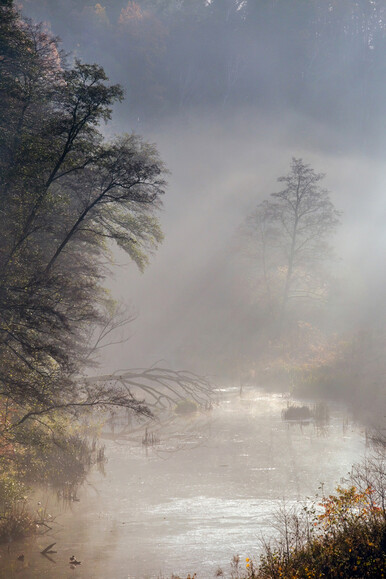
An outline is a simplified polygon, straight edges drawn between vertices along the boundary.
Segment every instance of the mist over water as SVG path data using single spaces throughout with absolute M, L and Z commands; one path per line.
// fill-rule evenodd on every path
M 150 423 L 147 428 L 158 436 L 159 443 L 146 449 L 142 443 L 145 427 L 138 430 L 128 428 L 124 418 L 116 423 L 113 440 L 110 427 L 106 427 L 104 437 L 108 459 L 105 477 L 95 471 L 76 495 L 80 501 L 61 506 L 54 495 L 46 499 L 45 507 L 57 517 L 50 535 L 57 543 L 58 554 L 54 556 L 56 577 L 68 577 L 69 572 L 66 567 L 68 559 L 74 552 L 83 564 L 75 571 L 78 577 L 105 577 L 107 569 L 110 576 L 116 578 L 169 577 L 173 573 L 184 574 L 196 572 L 199 577 L 212 577 L 220 566 L 226 577 L 230 577 L 230 564 L 234 555 L 240 554 L 242 569 L 246 557 L 258 557 L 262 550 L 261 538 L 276 537 L 275 514 L 285 504 L 290 508 L 299 500 L 312 499 L 317 492 L 330 492 L 350 470 L 352 463 L 360 459 L 366 451 L 363 435 L 355 425 L 347 421 L 347 414 L 341 409 L 331 409 L 330 421 L 319 425 L 282 422 L 281 411 L 287 407 L 287 400 L 280 395 L 274 397 L 247 388 L 240 400 L 237 390 L 222 387 L 218 403 L 210 413 L 176 417 L 166 425 Z M 49 538 L 43 537 L 24 546 L 25 562 L 17 568 L 17 577 L 52 577 L 53 564 L 40 556 L 37 546 L 47 543 Z M 1 553 L 6 562 L 11 559 L 4 548 Z M 36 492 L 36 500 L 40 500 L 40 492 Z

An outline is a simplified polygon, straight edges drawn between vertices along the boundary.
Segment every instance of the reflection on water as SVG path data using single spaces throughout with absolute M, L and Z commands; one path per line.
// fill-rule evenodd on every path
M 174 417 L 164 426 L 155 423 L 148 426 L 147 437 L 153 434 L 158 444 L 144 445 L 145 428 L 128 431 L 115 440 L 106 438 L 107 474 L 93 473 L 78 494 L 80 501 L 60 506 L 53 494 L 46 506 L 56 518 L 53 531 L 23 544 L 13 544 L 0 550 L 2 577 L 75 577 L 103 579 L 154 578 L 163 574 L 197 572 L 199 578 L 210 578 L 220 565 L 227 573 L 234 554 L 259 556 L 259 537 L 272 534 L 271 522 L 273 513 L 283 498 L 288 502 L 314 495 L 321 482 L 327 491 L 334 487 L 364 452 L 363 436 L 352 427 L 347 427 L 346 417 L 342 411 L 331 412 L 329 423 L 318 429 L 314 424 L 289 424 L 282 421 L 281 414 L 287 403 L 282 397 L 245 393 L 240 401 L 234 393 L 223 393 L 224 400 L 209 413 Z M 55 540 L 57 552 L 49 562 L 39 552 Z M 73 555 L 83 563 L 70 570 L 69 559 Z M 24 561 L 16 561 L 20 553 L 25 554 Z

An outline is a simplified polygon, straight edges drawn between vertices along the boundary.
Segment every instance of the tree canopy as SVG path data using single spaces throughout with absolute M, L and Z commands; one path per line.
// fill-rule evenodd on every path
M 280 191 L 271 194 L 271 199 L 263 201 L 247 218 L 242 231 L 246 255 L 253 260 L 258 271 L 257 292 L 259 296 L 260 304 L 275 323 L 276 331 L 280 332 L 287 316 L 291 301 L 322 301 L 327 298 L 328 284 L 328 276 L 323 266 L 332 253 L 328 240 L 339 223 L 339 213 L 331 202 L 329 192 L 320 184 L 324 177 L 323 173 L 317 173 L 301 159 L 293 158 L 289 173 L 277 179 L 283 187 Z
M 8 432 L 31 416 L 42 417 L 56 409 L 73 409 L 90 406 L 122 406 L 146 413 L 147 409 L 125 390 L 79 383 L 79 378 L 88 355 L 88 337 L 93 326 L 103 321 L 109 301 L 102 284 L 111 250 L 115 244 L 122 248 L 142 270 L 163 238 L 157 217 L 165 187 L 165 169 L 155 147 L 134 134 L 123 135 L 106 141 L 99 128 L 100 123 L 109 121 L 113 104 L 123 98 L 123 90 L 118 84 L 110 84 L 102 66 L 77 61 L 69 66 L 56 40 L 40 26 L 23 19 L 10 2 L 1 5 L 0 34 L 0 204 L 2 231 L 0 246 L 0 407 L 14 408 L 4 421 Z

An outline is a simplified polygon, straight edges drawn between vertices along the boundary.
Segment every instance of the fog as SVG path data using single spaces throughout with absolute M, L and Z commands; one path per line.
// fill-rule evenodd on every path
M 137 313 L 137 318 L 117 339 L 130 339 L 103 351 L 101 371 L 110 372 L 122 368 L 152 365 L 160 360 L 171 368 L 186 368 L 195 372 L 234 379 L 236 365 L 245 369 L 259 359 L 259 351 L 264 349 L 265 322 L 257 314 L 256 276 L 260 265 L 243 259 L 238 232 L 249 213 L 278 189 L 277 178 L 288 173 L 291 157 L 301 158 L 317 172 L 325 173 L 324 184 L 336 209 L 341 212 L 340 224 L 329 241 L 335 253 L 328 267 L 330 289 L 326 305 L 313 314 L 298 310 L 294 318 L 311 323 L 323 332 L 326 343 L 333 335 L 350 342 L 359 333 L 381 327 L 384 314 L 384 274 L 382 270 L 386 242 L 384 230 L 385 150 L 385 84 L 383 80 L 384 12 L 383 3 L 342 4 L 315 2 L 305 10 L 303 3 L 205 2 L 108 2 L 96 4 L 24 0 L 23 10 L 62 37 L 69 63 L 76 57 L 103 64 L 110 79 L 123 85 L 126 99 L 115 107 L 112 120 L 103 130 L 107 136 L 134 131 L 156 145 L 170 173 L 160 221 L 166 239 L 142 275 L 124 254 L 112 248 L 116 264 L 106 282 L 115 297 Z
M 162 156 L 171 172 L 161 220 L 166 239 L 143 276 L 132 265 L 114 270 L 112 289 L 121 300 L 134 303 L 139 315 L 131 330 L 132 337 L 128 343 L 116 349 L 109 361 L 110 369 L 132 365 L 149 365 L 162 358 L 174 367 L 175 357 L 182 346 L 202 354 L 202 343 L 216 354 L 236 337 L 251 331 L 245 304 L 252 299 L 253 291 L 246 272 L 236 268 L 240 257 L 236 232 L 246 216 L 254 207 L 271 193 L 278 190 L 277 177 L 286 173 L 292 156 L 301 157 L 318 171 L 326 172 L 325 186 L 330 190 L 333 203 L 342 213 L 340 226 L 333 240 L 336 256 L 333 264 L 339 283 L 338 307 L 335 303 L 332 315 L 327 311 L 324 315 L 333 317 L 336 332 L 371 323 L 379 317 L 385 276 L 379 267 L 385 249 L 384 208 L 385 170 L 381 162 L 364 155 L 342 152 L 333 147 L 328 151 L 327 142 L 335 142 L 335 132 L 326 135 L 326 130 L 304 118 L 288 114 L 280 121 L 260 117 L 255 111 L 244 112 L 229 119 L 219 119 L 214 115 L 197 115 L 179 123 L 169 119 L 154 133 L 149 133 L 150 140 L 157 143 Z M 214 372 L 207 360 L 202 360 L 201 372 Z M 118 263 L 128 263 L 123 255 L 116 255 Z M 195 370 L 200 372 L 200 360 L 195 360 Z
M 118 303 L 123 304 L 135 319 L 111 336 L 113 344 L 101 349 L 97 368 L 87 369 L 88 375 L 121 373 L 125 369 L 157 366 L 192 372 L 209 379 L 214 400 L 204 412 L 177 418 L 175 408 L 143 426 L 118 423 L 118 434 L 110 424 L 101 428 L 112 460 L 105 479 L 94 473 L 92 481 L 103 499 L 102 503 L 83 489 L 79 528 L 67 521 L 91 559 L 90 543 L 102 543 L 107 529 L 99 521 L 105 517 L 115 538 L 111 547 L 119 562 L 108 551 L 109 565 L 117 573 L 129 567 L 133 577 L 188 571 L 174 545 L 178 545 L 190 563 L 205 574 L 215 570 L 216 548 L 220 565 L 238 552 L 237 543 L 243 542 L 247 556 L 256 539 L 255 519 L 264 517 L 260 530 L 272 532 L 271 515 L 283 496 L 293 501 L 312 493 L 323 479 L 332 489 L 355 460 L 366 454 L 362 428 L 383 429 L 386 404 L 385 268 L 386 236 L 385 101 L 384 49 L 386 41 L 384 2 L 310 2 L 306 11 L 304 3 L 239 1 L 185 2 L 140 0 L 136 2 L 108 1 L 99 3 L 26 0 L 21 3 L 23 13 L 44 22 L 48 29 L 61 36 L 69 64 L 76 58 L 103 64 L 112 82 L 122 84 L 127 99 L 114 108 L 111 121 L 100 129 L 107 138 L 133 131 L 155 145 L 169 172 L 162 208 L 158 216 L 165 239 L 142 274 L 126 253 L 112 244 L 103 284 Z M 262 265 L 247 253 L 242 231 L 248 216 L 284 186 L 277 179 L 289 174 L 292 158 L 301 159 L 317 173 L 326 174 L 322 181 L 334 208 L 340 212 L 339 223 L 327 238 L 333 254 L 321 266 L 317 299 L 293 300 L 285 311 L 284 279 L 293 264 L 277 266 L 272 303 L 259 293 Z M 332 410 L 324 424 L 289 424 L 281 419 L 291 392 L 294 404 L 312 405 L 321 400 Z M 160 447 L 144 448 L 145 428 L 153 429 L 160 438 Z M 124 525 L 122 509 L 133 528 L 117 533 L 117 525 Z M 128 503 L 128 492 L 139 498 L 137 504 Z M 128 543 L 135 556 L 123 554 Z M 197 471 L 186 481 L 191 464 Z M 229 468 L 226 475 L 219 475 L 218 467 Z M 206 544 L 205 561 L 199 558 Z M 151 564 L 153 541 L 157 546 Z M 312 270 L 300 273 L 312 278 Z M 213 518 L 208 523 L 206 508 Z
M 329 287 L 323 307 L 305 309 L 301 304 L 292 314 L 292 325 L 307 322 L 324 335 L 325 346 L 334 337 L 353 344 L 360 332 L 378 331 L 384 318 L 385 190 L 385 120 L 386 84 L 384 80 L 385 11 L 384 2 L 330 3 L 315 1 L 305 7 L 303 2 L 262 2 L 222 0 L 187 2 L 140 0 L 133 2 L 107 0 L 101 3 L 26 0 L 20 5 L 25 14 L 43 22 L 47 29 L 61 36 L 69 65 L 77 58 L 103 64 L 111 81 L 122 84 L 126 99 L 115 106 L 111 123 L 101 128 L 107 136 L 134 131 L 156 145 L 171 175 L 159 219 L 166 239 L 142 275 L 123 253 L 112 247 L 115 263 L 105 281 L 113 296 L 137 313 L 137 319 L 117 339 L 131 338 L 104 350 L 101 359 L 102 373 L 132 366 L 149 366 L 161 359 L 167 366 L 234 379 L 236 365 L 243 371 L 259 361 L 269 339 L 267 315 L 256 292 L 260 264 L 243 258 L 239 229 L 256 206 L 278 190 L 277 178 L 288 173 L 292 157 L 301 158 L 317 172 L 325 173 L 324 184 L 336 209 L 341 212 L 340 224 L 329 240 L 334 252 L 321 283 Z M 295 337 L 288 332 L 289 345 Z M 305 361 L 298 357 L 295 366 Z

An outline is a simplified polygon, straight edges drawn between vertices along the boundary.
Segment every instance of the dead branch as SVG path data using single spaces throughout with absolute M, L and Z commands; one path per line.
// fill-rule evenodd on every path
M 140 397 L 144 404 L 150 407 L 158 407 L 162 409 L 170 408 L 174 406 L 179 402 L 183 400 L 189 399 L 193 401 L 199 406 L 205 406 L 213 399 L 213 386 L 204 378 L 186 370 L 180 371 L 175 371 L 158 366 L 145 369 L 134 369 L 122 371 L 119 373 L 84 378 L 85 384 L 93 384 L 110 383 L 122 388 L 134 399 Z

